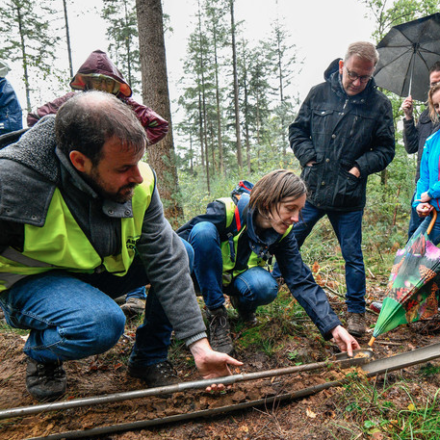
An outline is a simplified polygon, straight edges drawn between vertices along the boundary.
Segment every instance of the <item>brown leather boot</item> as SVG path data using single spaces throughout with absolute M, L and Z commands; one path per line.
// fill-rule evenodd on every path
M 354 313 L 348 312 L 347 317 L 347 331 L 352 335 L 356 337 L 361 337 L 366 333 L 366 328 L 365 313 Z

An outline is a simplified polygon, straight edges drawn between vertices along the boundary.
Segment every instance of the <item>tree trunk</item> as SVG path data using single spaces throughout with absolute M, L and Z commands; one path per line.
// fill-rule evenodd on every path
M 170 104 L 163 25 L 163 14 L 161 0 L 136 0 L 139 35 L 139 42 L 142 76 L 143 102 L 170 122 L 170 132 L 163 140 L 148 149 L 149 162 L 157 173 L 158 185 L 164 206 L 165 215 L 170 221 L 173 226 L 177 225 L 183 214 L 182 208 L 174 197 L 178 192 L 178 178 L 175 163 Z
M 202 128 L 203 132 L 203 140 L 205 147 L 205 166 L 207 185 L 208 194 L 210 194 L 210 177 L 209 154 L 208 148 L 207 129 L 207 116 L 206 103 L 205 88 L 204 65 L 202 37 L 201 13 L 200 8 L 200 4 L 198 4 L 199 9 L 198 12 L 198 22 L 199 32 L 198 39 L 199 37 L 200 63 L 200 69 L 201 81 L 200 85 L 201 89 L 201 107 L 203 124 L 201 128 Z
M 22 56 L 22 62 L 23 66 L 25 87 L 26 94 L 27 110 L 30 114 L 32 107 L 30 97 L 30 87 L 28 70 L 27 55 L 26 46 L 24 38 L 24 31 L 22 25 L 22 13 L 20 6 L 17 6 L 16 10 L 17 12 L 17 18 L 19 29 L 20 40 L 20 44 Z
M 127 35 L 125 43 L 126 48 L 127 66 L 127 73 L 129 86 L 132 87 L 133 81 L 132 82 L 131 54 L 130 39 Z M 128 29 L 129 23 L 129 16 L 127 8 L 127 1 L 124 1 L 125 24 L 125 25 Z
M 69 67 L 70 77 L 73 77 L 73 73 L 72 56 L 70 40 L 70 32 L 68 20 L 67 4 L 66 1 L 68 0 L 63 0 L 64 17 L 65 19 L 66 37 L 67 49 L 68 53 Z
M 220 175 L 224 175 L 224 164 L 223 153 L 222 130 L 222 122 L 220 100 L 220 90 L 218 69 L 218 59 L 217 36 L 215 26 L 213 30 L 214 42 L 214 50 L 215 72 L 215 85 L 217 121 L 217 138 L 219 154 L 219 163 Z
M 235 29 L 234 6 L 234 0 L 230 0 L 231 27 L 232 48 L 233 60 L 233 80 L 234 98 L 235 120 L 236 142 L 237 159 L 239 170 L 243 169 L 242 168 L 242 156 L 241 147 L 240 124 L 239 101 L 238 74 L 237 69 L 236 41 L 235 40 Z

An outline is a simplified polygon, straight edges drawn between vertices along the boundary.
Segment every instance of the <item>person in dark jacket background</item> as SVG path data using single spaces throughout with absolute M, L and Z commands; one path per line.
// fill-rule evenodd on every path
M 300 222 L 293 228 L 300 248 L 315 225 L 323 216 L 327 215 L 338 239 L 345 262 L 346 280 L 347 330 L 356 337 L 365 334 L 365 271 L 361 246 L 362 236 L 362 220 L 366 197 L 367 178 L 370 174 L 382 171 L 393 159 L 395 152 L 393 117 L 391 103 L 375 86 L 373 75 L 378 59 L 378 54 L 373 44 L 366 42 L 357 42 L 350 45 L 344 58 L 333 61 L 325 73 L 325 82 L 312 88 L 302 105 L 296 119 L 289 127 L 289 140 L 294 153 L 303 168 L 302 177 L 308 186 L 309 194 Z
M 10 70 L 8 64 L 4 61 L 0 60 L 0 135 L 5 134 L 22 129 L 22 110 L 15 92 L 11 84 L 5 77 Z
M 420 115 L 418 122 L 415 124 L 413 113 L 413 101 L 411 96 L 408 96 L 401 105 L 404 112 L 404 121 L 403 139 L 405 148 L 408 154 L 412 154 L 417 153 L 417 167 L 415 180 L 416 184 L 420 176 L 420 164 L 425 143 L 428 137 L 439 129 L 440 125 L 438 121 L 433 122 L 429 114 L 429 108 L 425 109 Z M 411 212 L 410 222 L 408 230 L 408 239 L 412 236 L 423 220 L 418 214 L 413 205 L 415 192 L 410 203 L 412 207 Z M 440 61 L 436 61 L 430 69 L 429 82 L 431 87 L 440 82 Z
M 276 257 L 287 286 L 318 328 L 325 339 L 333 338 L 341 349 L 351 355 L 353 349 L 359 348 L 358 344 L 341 325 L 340 321 L 331 308 L 324 291 L 317 285 L 309 268 L 303 263 L 293 231 L 293 224 L 297 222 L 306 199 L 306 187 L 304 182 L 290 170 L 275 170 L 261 178 L 253 188 L 248 183 L 234 190 L 230 198 L 218 199 L 208 205 L 206 214 L 195 217 L 177 230 L 179 236 L 190 243 L 194 250 L 194 274 L 206 305 L 206 316 L 209 323 L 209 337 L 211 346 L 218 351 L 230 354 L 234 352 L 225 302 L 224 291 L 228 294 L 242 321 L 251 325 L 256 323 L 255 312 L 258 306 L 271 303 L 277 298 L 278 285 L 266 267 L 272 256 Z M 232 198 L 237 197 L 236 190 L 241 194 L 237 206 Z
M 147 133 L 148 142 L 150 147 L 164 138 L 168 131 L 169 123 L 150 108 L 138 103 L 131 98 L 132 91 L 122 74 L 103 51 L 97 50 L 90 54 L 86 60 L 80 67 L 70 83 L 71 89 L 81 91 L 98 90 L 113 94 L 133 110 Z M 141 287 L 127 293 L 125 301 L 120 307 L 129 318 L 143 313 L 145 309 L 146 298 L 145 287 Z M 28 114 L 27 121 L 29 127 L 33 126 L 40 119 L 49 114 L 56 114 L 61 105 L 74 96 L 76 92 L 70 92 L 65 95 L 41 106 L 33 112 Z

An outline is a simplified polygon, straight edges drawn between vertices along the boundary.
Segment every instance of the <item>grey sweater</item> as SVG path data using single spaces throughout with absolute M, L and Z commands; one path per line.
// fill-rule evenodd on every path
M 10 246 L 19 249 L 23 249 L 24 235 L 24 224 L 43 226 L 54 189 L 58 187 L 75 218 L 93 246 L 102 257 L 120 253 L 121 245 L 121 218 L 132 216 L 131 201 L 120 204 L 101 198 L 81 177 L 61 151 L 57 150 L 54 129 L 55 116 L 46 116 L 34 127 L 23 135 L 17 143 L 0 150 L 0 251 Z M 206 336 L 205 328 L 197 302 L 190 274 L 187 253 L 179 237 L 175 234 L 163 213 L 163 209 L 157 189 L 155 189 L 149 206 L 145 213 L 141 237 L 137 245 L 137 250 L 143 262 L 150 281 L 155 288 L 159 300 L 175 332 L 177 338 L 185 340 L 188 345 Z

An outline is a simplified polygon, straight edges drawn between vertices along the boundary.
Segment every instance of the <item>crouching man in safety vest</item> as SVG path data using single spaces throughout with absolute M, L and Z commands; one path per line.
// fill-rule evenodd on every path
M 206 379 L 230 374 L 228 364 L 241 365 L 239 361 L 211 349 L 190 276 L 191 247 L 180 240 L 164 217 L 162 206 L 156 187 L 156 177 L 150 167 L 141 161 L 148 145 L 145 131 L 130 108 L 111 94 L 93 91 L 72 98 L 62 106 L 56 116 L 46 116 L 17 142 L 0 151 L 0 305 L 4 311 L 7 323 L 16 328 L 31 329 L 24 349 L 27 359 L 26 387 L 37 400 L 53 400 L 63 395 L 66 389 L 66 374 L 62 365 L 64 361 L 79 359 L 106 351 L 115 344 L 124 331 L 125 316 L 113 298 L 140 286 L 151 284 L 147 302 L 144 323 L 137 329 L 136 340 L 128 365 L 129 375 L 145 380 L 147 386 L 161 386 L 176 383 L 178 379 L 167 359 L 171 331 L 186 343 L 193 355 L 199 372 Z

